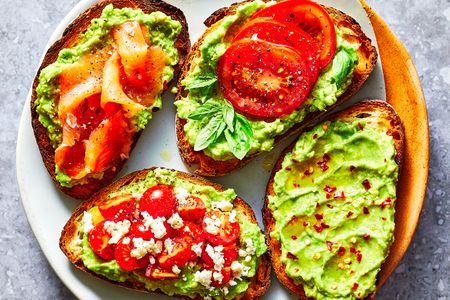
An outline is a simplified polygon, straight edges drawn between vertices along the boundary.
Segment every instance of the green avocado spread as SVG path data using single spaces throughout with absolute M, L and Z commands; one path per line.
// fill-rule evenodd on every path
M 255 274 L 260 263 L 261 257 L 267 250 L 264 237 L 258 225 L 252 222 L 249 217 L 243 214 L 238 211 L 236 218 L 240 226 L 240 231 L 239 240 L 241 245 L 245 244 L 246 240 L 251 239 L 255 250 L 255 254 L 251 256 L 251 260 L 246 260 L 238 255 L 237 259 L 240 263 L 249 268 L 248 276 L 235 280 L 236 285 L 227 287 L 226 293 L 223 288 L 210 289 L 205 287 L 194 280 L 194 273 L 199 270 L 199 266 L 186 266 L 182 268 L 178 279 L 155 280 L 151 280 L 137 272 L 128 272 L 121 269 L 115 260 L 107 262 L 96 256 L 90 246 L 87 233 L 80 232 L 84 238 L 80 241 L 82 253 L 80 257 L 86 267 L 96 273 L 114 281 L 123 282 L 131 278 L 139 281 L 145 284 L 146 289 L 153 291 L 159 290 L 168 295 L 180 295 L 194 298 L 199 296 L 204 297 L 210 296 L 213 299 L 231 299 L 245 292 L 249 286 L 250 280 Z M 112 197 L 117 195 L 133 193 L 142 194 L 149 188 L 155 185 L 160 184 L 169 185 L 173 187 L 180 187 L 184 189 L 189 193 L 199 197 L 204 201 L 207 207 L 210 207 L 214 201 L 227 201 L 232 202 L 236 197 L 235 193 L 231 188 L 221 192 L 209 186 L 203 186 L 197 185 L 176 177 L 176 173 L 166 169 L 158 169 L 149 172 L 144 179 L 137 180 L 107 196 Z
M 323 111 L 335 103 L 338 97 L 344 93 L 351 82 L 354 69 L 358 62 L 356 51 L 359 45 L 350 43 L 344 40 L 342 32 L 336 27 L 337 41 L 337 49 L 335 57 L 328 67 L 322 71 L 307 100 L 297 110 L 290 114 L 271 122 L 248 120 L 253 131 L 253 138 L 251 142 L 249 154 L 261 151 L 271 151 L 276 137 L 286 132 L 296 124 L 301 123 L 310 112 Z M 228 31 L 234 24 L 242 24 L 257 11 L 273 3 L 257 0 L 240 6 L 235 13 L 224 18 L 205 36 L 200 48 L 201 56 L 194 58 L 189 74 L 182 82 L 185 87 L 197 83 L 203 79 L 210 80 L 203 74 L 217 74 L 217 67 L 219 59 L 230 45 L 230 40 L 227 36 Z M 194 145 L 201 130 L 205 125 L 204 120 L 193 120 L 188 118 L 191 113 L 204 103 L 205 99 L 212 99 L 216 101 L 225 101 L 216 81 L 211 88 L 190 89 L 186 96 L 175 103 L 179 117 L 188 120 L 183 129 L 190 144 Z M 234 157 L 226 140 L 223 136 L 205 149 L 205 154 L 217 160 L 226 160 Z
M 303 285 L 306 295 L 318 299 L 363 299 L 376 289 L 376 277 L 394 239 L 394 205 L 396 198 L 396 185 L 398 174 L 398 167 L 394 159 L 396 154 L 393 137 L 371 128 L 362 121 L 347 122 L 335 121 L 322 124 L 301 135 L 291 152 L 285 156 L 281 168 L 274 177 L 274 195 L 269 197 L 269 207 L 275 220 L 275 226 L 270 235 L 281 242 L 281 262 L 286 265 L 286 274 L 298 284 Z
M 163 68 L 162 82 L 169 82 L 174 76 L 174 67 L 178 62 L 178 52 L 174 45 L 182 27 L 181 23 L 159 11 L 146 14 L 140 10 L 128 8 L 116 9 L 111 5 L 107 5 L 104 9 L 100 17 L 92 20 L 90 25 L 85 32 L 81 34 L 76 45 L 71 48 L 66 48 L 60 51 L 55 62 L 44 68 L 39 75 L 39 81 L 36 91 L 35 109 L 39 116 L 39 121 L 47 130 L 48 136 L 53 147 L 57 148 L 62 139 L 62 131 L 61 122 L 58 117 L 57 104 L 59 92 L 58 75 L 62 73 L 65 68 L 75 63 L 87 52 L 109 45 L 112 41 L 110 34 L 112 28 L 129 20 L 135 20 L 149 28 L 151 44 L 162 48 L 168 57 L 168 64 Z M 132 121 L 136 130 L 142 130 L 151 119 L 153 110 L 162 106 L 161 94 L 159 94 L 154 103 L 134 116 Z M 56 179 L 64 186 L 71 186 L 71 178 L 56 168 Z

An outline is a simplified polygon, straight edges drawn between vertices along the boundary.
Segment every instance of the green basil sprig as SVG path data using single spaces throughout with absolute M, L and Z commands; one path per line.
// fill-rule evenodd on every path
M 253 132 L 249 121 L 241 115 L 235 113 L 233 106 L 227 101 L 208 100 L 191 113 L 188 118 L 193 120 L 204 121 L 206 124 L 199 133 L 195 142 L 194 149 L 196 151 L 202 150 L 213 144 L 223 135 L 224 135 L 227 142 L 233 155 L 239 159 L 243 159 L 251 148 L 251 144 L 253 137 Z

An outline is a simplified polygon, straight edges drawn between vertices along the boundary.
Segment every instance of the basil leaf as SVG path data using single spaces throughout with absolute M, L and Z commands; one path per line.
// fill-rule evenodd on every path
M 251 141 L 253 137 L 253 132 L 250 124 L 247 119 L 240 115 L 236 114 L 235 125 L 234 132 L 229 131 L 228 129 L 224 132 L 226 140 L 234 156 L 242 160 L 251 148 Z
M 226 124 L 229 131 L 233 132 L 234 130 L 234 122 L 235 114 L 233 106 L 229 102 L 225 100 L 222 108 L 222 112 L 223 118 Z
M 218 138 L 223 132 L 226 126 L 226 125 L 223 121 L 222 113 L 218 113 L 213 116 L 205 127 L 200 131 L 195 143 L 194 148 L 195 151 L 199 151 L 204 149 L 215 142 Z
M 196 120 L 200 121 L 204 119 L 210 118 L 215 114 L 219 112 L 222 108 L 221 104 L 215 101 L 207 101 L 205 104 L 201 105 L 192 112 L 188 117 L 189 119 Z
M 185 87 L 186 90 L 196 89 L 210 86 L 216 82 L 217 80 L 217 76 L 214 74 L 206 74 L 198 77 L 187 85 Z

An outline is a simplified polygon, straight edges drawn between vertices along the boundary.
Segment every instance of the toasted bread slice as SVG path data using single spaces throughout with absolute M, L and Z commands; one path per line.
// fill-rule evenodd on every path
M 360 26 L 352 17 L 334 8 L 324 6 L 334 23 L 344 34 L 343 39 L 350 42 L 357 42 L 361 45 L 357 51 L 359 60 L 354 72 L 351 83 L 343 94 L 338 98 L 336 103 L 325 110 L 308 114 L 302 122 L 295 125 L 283 134 L 275 138 L 275 145 L 289 137 L 298 133 L 313 122 L 349 99 L 358 92 L 373 70 L 375 66 L 378 56 L 375 48 L 372 44 L 370 39 L 365 35 Z M 255 157 L 261 153 L 259 152 L 247 156 L 240 160 L 236 158 L 223 161 L 218 161 L 208 156 L 202 151 L 194 151 L 193 147 L 188 141 L 184 131 L 185 120 L 177 117 L 176 124 L 177 142 L 181 156 L 186 164 L 190 166 L 195 166 L 195 173 L 204 176 L 220 176 L 225 175 L 247 164 Z M 216 23 L 228 15 L 234 14 L 238 6 L 252 1 L 248 0 L 243 2 L 234 4 L 229 7 L 220 9 L 213 13 L 204 23 L 208 28 L 205 32 L 193 46 L 189 54 L 183 67 L 178 86 L 179 92 L 177 96 L 177 100 L 181 100 L 188 92 L 182 88 L 184 87 L 180 84 L 194 66 L 195 60 L 200 54 L 199 48 L 203 41 L 206 35 L 215 29 Z
M 118 285 L 132 289 L 147 292 L 143 283 L 133 279 L 126 280 L 125 282 L 115 282 L 86 268 L 80 257 L 82 249 L 78 243 L 79 239 L 79 233 L 82 223 L 83 212 L 88 210 L 106 199 L 107 195 L 117 190 L 122 187 L 136 182 L 145 178 L 148 172 L 156 169 L 156 167 L 134 172 L 120 179 L 106 187 L 76 209 L 62 231 L 60 239 L 60 248 L 68 258 L 77 268 L 94 276 Z M 270 272 L 271 270 L 267 253 L 260 257 L 262 258 L 256 272 L 255 276 L 251 278 L 250 284 L 246 292 L 240 295 L 238 299 L 257 299 L 266 292 L 270 283 Z M 225 190 L 222 186 L 208 181 L 198 176 L 174 170 L 169 170 L 177 173 L 176 177 L 184 181 L 203 186 L 210 186 L 219 191 Z M 233 202 L 234 208 L 246 216 L 251 223 L 257 223 L 255 215 L 251 207 L 245 201 L 238 197 L 236 197 Z M 162 293 L 158 290 L 154 292 L 149 293 Z M 200 296 L 194 299 L 202 299 Z M 192 299 L 186 297 L 181 298 Z
M 77 42 L 79 37 L 91 24 L 92 19 L 100 17 L 104 8 L 109 4 L 113 4 L 114 8 L 123 8 L 127 7 L 141 10 L 145 13 L 151 13 L 157 11 L 161 11 L 175 20 L 179 21 L 182 25 L 182 30 L 177 39 L 175 45 L 179 54 L 179 61 L 174 70 L 175 81 L 179 74 L 190 47 L 190 42 L 187 23 L 183 12 L 177 8 L 162 1 L 132 0 L 101 0 L 75 19 L 65 30 L 61 38 L 49 48 L 37 73 L 34 79 L 31 100 L 31 107 L 32 125 L 37 143 L 44 163 L 49 173 L 57 186 L 66 194 L 75 198 L 82 199 L 86 199 L 95 192 L 107 184 L 111 182 L 116 175 L 121 169 L 126 160 L 120 160 L 112 167 L 105 171 L 103 178 L 99 179 L 90 178 L 86 184 L 80 185 L 76 185 L 71 188 L 64 187 L 55 179 L 55 150 L 52 146 L 46 128 L 40 123 L 38 114 L 35 108 L 35 103 L 37 95 L 36 90 L 39 83 L 39 75 L 44 68 L 56 61 L 59 53 L 62 49 L 71 47 Z M 136 133 L 133 137 L 132 150 L 139 137 L 140 133 Z
M 399 171 L 401 171 L 404 149 L 404 133 L 401 121 L 393 108 L 384 101 L 378 100 L 370 100 L 358 103 L 340 112 L 336 113 L 330 117 L 330 121 L 339 120 L 345 122 L 350 122 L 360 119 L 365 121 L 365 127 L 369 127 L 385 133 L 393 137 L 396 152 L 395 161 L 399 167 Z M 282 164 L 286 155 L 291 152 L 294 147 L 296 142 L 294 142 L 284 150 L 274 167 L 269 180 L 266 191 L 265 201 L 263 209 L 263 221 L 265 225 L 266 238 L 269 246 L 269 254 L 271 258 L 272 265 L 279 280 L 285 287 L 301 299 L 310 299 L 305 294 L 303 286 L 295 284 L 293 279 L 287 276 L 285 269 L 285 265 L 280 261 L 281 251 L 281 244 L 277 239 L 272 237 L 271 234 L 275 228 L 275 220 L 268 206 L 269 202 L 269 197 L 275 195 L 274 188 L 274 178 L 277 172 L 282 168 Z M 374 297 L 374 291 L 368 298 Z

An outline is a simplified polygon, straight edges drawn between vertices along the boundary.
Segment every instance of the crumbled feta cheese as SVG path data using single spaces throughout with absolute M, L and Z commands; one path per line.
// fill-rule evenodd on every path
M 143 211 L 141 214 L 143 218 L 143 222 L 146 227 L 150 228 L 152 233 L 154 234 L 155 238 L 160 239 L 165 236 L 168 233 L 164 224 L 165 220 L 166 220 L 165 217 L 160 217 L 154 218 L 147 213 L 149 212 Z
M 236 286 L 237 285 L 236 281 L 232 280 L 230 280 L 228 284 L 232 287 L 232 286 Z
M 108 244 L 116 244 L 124 235 L 128 233 L 131 223 L 129 220 L 124 220 L 122 221 L 116 222 L 110 221 L 106 221 L 104 224 L 104 228 L 111 236 L 110 241 L 109 239 Z
M 227 287 L 224 287 L 223 286 L 222 291 L 224 294 L 224 295 L 228 295 L 229 291 Z
M 209 256 L 213 261 L 215 270 L 220 271 L 223 267 L 225 262 L 224 259 L 223 251 L 224 247 L 220 245 L 213 248 L 210 244 L 208 244 L 205 249 L 205 250 Z
M 214 280 L 220 284 L 220 282 L 221 284 L 224 277 L 222 273 L 220 272 L 213 272 L 213 276 Z
M 174 191 L 175 196 L 180 204 L 182 204 L 186 202 L 186 201 L 190 196 L 189 192 L 187 192 L 187 190 L 181 187 L 175 187 L 173 191 Z
M 191 250 L 199 257 L 201 257 L 202 253 L 202 248 L 203 242 L 197 244 L 193 244 L 191 247 Z
M 161 169 L 160 168 L 156 168 L 154 171 L 155 178 L 160 178 L 161 176 Z
M 178 213 L 174 213 L 168 220 L 169 225 L 174 229 L 178 229 L 182 227 L 184 224 L 182 219 Z
M 86 234 L 87 233 L 94 227 L 92 220 L 92 214 L 88 212 L 85 211 L 83 214 L 82 222 L 83 224 L 83 230 Z
M 194 280 L 204 286 L 208 288 L 210 287 L 212 280 L 211 281 L 212 271 L 210 270 L 205 270 L 207 269 L 201 271 L 197 271 L 194 275 Z
M 236 221 L 236 210 L 233 209 L 229 215 L 229 220 L 231 223 L 235 223 Z
M 156 263 L 156 259 L 152 256 L 149 256 L 149 263 L 153 265 L 154 264 Z
M 175 265 L 172 267 L 172 272 L 178 275 L 181 271 L 178 267 L 179 266 Z
M 205 221 L 206 226 L 205 230 L 209 233 L 215 235 L 219 233 L 219 227 L 221 224 L 221 222 L 214 214 L 211 218 L 207 217 L 204 218 L 204 223 Z
M 239 249 L 238 253 L 240 257 L 244 257 L 247 256 L 247 252 L 243 249 Z
M 213 201 L 212 204 L 211 203 L 213 209 L 218 209 L 225 212 L 229 212 L 232 211 L 233 207 L 233 205 L 231 202 L 224 200 L 220 201 Z
M 256 249 L 253 243 L 253 240 L 251 238 L 247 238 L 246 240 L 245 238 L 246 250 L 247 254 L 250 255 L 254 255 L 256 253 Z
M 189 233 L 191 232 L 190 228 L 187 226 L 185 226 L 183 231 Z
M 174 244 L 172 240 L 173 239 L 167 238 L 164 242 L 164 246 L 168 254 L 171 254 L 173 250 L 174 246 Z
M 156 241 L 154 246 L 152 250 L 153 253 L 158 254 L 162 252 L 163 245 L 162 241 Z
M 250 262 L 252 257 L 249 255 L 245 257 L 245 262 Z
M 234 277 L 239 278 L 243 275 L 244 277 L 244 270 L 245 266 L 237 261 L 233 261 L 230 267 L 231 267 L 232 272 Z M 248 275 L 248 270 L 247 273 Z
M 144 240 L 141 238 L 133 238 L 133 244 L 134 248 L 131 250 L 130 255 L 139 259 L 145 256 L 147 253 L 158 254 L 162 252 L 162 242 L 160 241 L 155 242 L 154 238 L 149 241 Z M 153 265 L 155 260 L 151 255 L 149 259 L 151 263 L 152 259 L 153 259 Z
M 128 245 L 130 242 L 130 238 L 129 237 L 125 237 L 124 239 L 123 237 L 122 244 Z
M 143 194 L 137 193 L 132 193 L 132 197 L 137 198 L 138 198 L 138 199 L 142 197 Z

